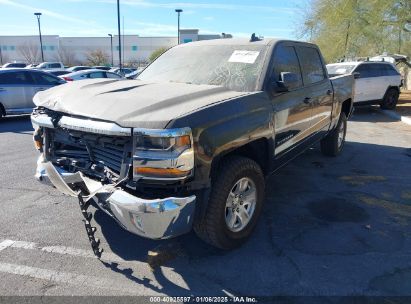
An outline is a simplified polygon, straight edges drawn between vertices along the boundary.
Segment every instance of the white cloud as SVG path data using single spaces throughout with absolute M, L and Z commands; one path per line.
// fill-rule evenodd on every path
M 80 23 L 90 25 L 90 24 L 91 23 L 81 19 L 71 17 L 52 11 L 42 8 L 30 6 L 13 1 L 9 0 L 0 0 L 0 4 L 11 6 L 25 10 L 30 11 L 33 13 L 36 12 L 41 12 L 43 15 L 52 17 L 59 20 L 71 22 L 76 23 Z
M 158 8 L 173 9 L 177 8 L 188 9 L 209 9 L 232 10 L 237 10 L 250 11 L 261 10 L 271 12 L 294 13 L 297 9 L 286 7 L 278 7 L 255 5 L 246 5 L 232 4 L 210 3 L 205 2 L 201 3 L 191 2 L 175 2 L 163 3 L 157 2 L 150 0 L 122 0 L 121 4 L 132 6 L 136 6 L 150 8 Z M 116 0 L 94 0 L 101 3 L 114 3 Z

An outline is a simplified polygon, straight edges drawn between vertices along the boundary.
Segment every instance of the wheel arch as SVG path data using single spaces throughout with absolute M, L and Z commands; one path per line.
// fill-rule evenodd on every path
M 388 87 L 384 95 L 385 98 L 385 96 L 389 90 L 394 89 L 399 93 L 400 93 L 400 88 L 397 86 L 388 86 Z
M 265 175 L 270 174 L 271 163 L 270 161 L 271 157 L 272 145 L 268 138 L 260 138 L 240 146 L 233 149 L 230 149 L 222 152 L 214 158 L 211 165 L 210 176 L 211 180 L 218 172 L 218 169 L 225 158 L 232 156 L 241 156 L 249 158 L 253 160 L 258 164 Z
M 341 113 L 345 113 L 347 120 L 351 115 L 354 107 L 353 106 L 353 102 L 351 98 L 349 98 L 342 102 L 341 109 Z

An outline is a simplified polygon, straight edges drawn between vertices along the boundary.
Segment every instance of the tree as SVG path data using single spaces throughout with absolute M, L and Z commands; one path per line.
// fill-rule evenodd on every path
M 334 61 L 345 58 L 373 56 L 385 52 L 391 53 L 406 52 L 405 55 L 411 55 L 410 49 L 411 35 L 402 30 L 406 20 L 410 18 L 411 1 L 399 0 L 370 0 L 366 1 L 358 0 L 312 0 L 309 5 L 300 23 L 299 36 L 310 40 L 319 45 L 327 61 Z
M 102 65 L 108 65 L 109 57 L 105 52 L 99 49 L 88 52 L 86 55 L 88 63 L 93 66 Z
M 61 62 L 66 66 L 72 66 L 78 64 L 79 62 L 76 57 L 75 53 L 69 48 L 63 45 L 60 45 L 58 50 L 57 53 L 56 59 Z
M 165 52 L 169 49 L 165 47 L 160 47 L 162 48 L 159 48 L 152 52 L 150 56 L 149 57 L 149 61 L 152 62 L 155 60 Z
M 31 64 L 38 63 L 40 60 L 40 47 L 32 43 L 25 42 L 24 44 L 17 47 L 17 52 L 24 58 L 27 63 Z
M 140 59 L 136 58 L 132 58 L 128 60 L 127 65 L 131 67 L 135 67 L 146 66 L 148 64 L 147 60 Z

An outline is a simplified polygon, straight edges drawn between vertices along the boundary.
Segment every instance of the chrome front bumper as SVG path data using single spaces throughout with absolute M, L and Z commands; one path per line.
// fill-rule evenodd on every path
M 125 229 L 135 234 L 152 239 L 163 239 L 177 236 L 189 232 L 192 226 L 196 199 L 194 195 L 187 197 L 171 197 L 160 199 L 149 200 L 140 198 L 129 193 L 113 185 L 104 185 L 86 176 L 79 172 L 75 173 L 69 173 L 55 166 L 48 162 L 41 156 L 37 161 L 36 179 L 44 183 L 54 185 L 58 190 L 67 195 L 75 196 L 79 195 L 70 187 L 77 183 L 81 183 L 86 186 L 90 194 L 86 199 L 93 199 L 101 209 L 113 218 Z

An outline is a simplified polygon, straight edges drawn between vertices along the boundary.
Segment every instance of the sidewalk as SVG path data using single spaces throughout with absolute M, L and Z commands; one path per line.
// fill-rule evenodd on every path
M 411 91 L 404 91 L 400 94 L 400 98 L 397 105 L 396 112 L 401 116 L 403 116 L 411 119 Z
M 411 91 L 402 91 L 395 111 L 387 110 L 381 110 L 383 113 L 389 116 L 394 119 L 401 121 L 404 123 L 411 125 Z

